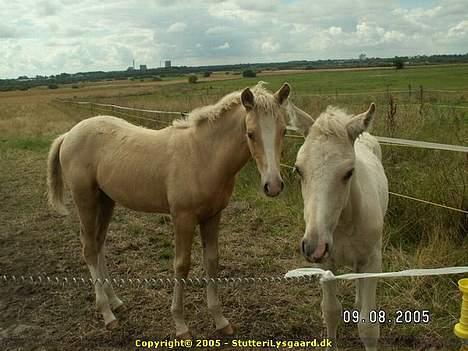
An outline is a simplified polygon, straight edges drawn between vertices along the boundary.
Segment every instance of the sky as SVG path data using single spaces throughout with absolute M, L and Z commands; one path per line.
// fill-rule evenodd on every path
M 466 0 L 399 0 L 356 0 L 331 0 L 323 1 L 301 0 L 208 0 L 194 1 L 168 0 L 102 0 L 0 0 L 0 78 L 15 78 L 21 75 L 29 76 L 102 70 L 125 70 L 135 58 L 136 65 L 145 64 L 151 68 L 160 66 L 161 61 L 172 60 L 173 65 L 195 66 L 200 65 L 309 60 L 336 58 L 356 58 L 363 52 L 369 57 L 384 57 L 458 53 L 468 53 L 468 8 Z

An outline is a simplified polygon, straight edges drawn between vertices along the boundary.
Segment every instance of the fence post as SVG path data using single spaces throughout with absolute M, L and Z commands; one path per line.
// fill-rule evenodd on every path
M 420 107 L 419 112 L 421 116 L 423 112 L 423 101 L 424 103 L 423 96 L 424 92 L 423 91 L 423 87 L 421 84 L 420 87 L 419 97 L 420 103 Z
M 468 278 L 458 280 L 459 291 L 460 290 L 462 294 L 462 301 L 461 312 L 459 322 L 455 325 L 454 330 L 455 335 L 461 339 L 462 343 L 462 347 L 460 351 L 468 350 Z

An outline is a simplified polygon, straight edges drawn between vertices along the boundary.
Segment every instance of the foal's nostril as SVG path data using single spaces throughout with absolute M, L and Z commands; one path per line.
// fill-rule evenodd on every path
M 302 241 L 302 248 L 301 246 L 302 250 L 302 253 L 305 254 L 305 243 L 303 239 Z
M 267 195 L 269 192 L 269 183 L 265 183 L 264 187 L 264 191 Z
M 285 182 L 281 181 L 281 191 L 283 191 L 284 187 L 284 183 Z

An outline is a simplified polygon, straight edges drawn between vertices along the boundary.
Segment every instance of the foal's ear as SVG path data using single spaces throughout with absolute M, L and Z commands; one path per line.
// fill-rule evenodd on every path
M 253 109 L 254 105 L 254 96 L 250 89 L 248 88 L 247 88 L 243 90 L 241 94 L 241 101 L 246 110 L 249 110 Z
M 346 126 L 348 134 L 353 141 L 356 140 L 359 135 L 363 132 L 367 130 L 371 123 L 373 119 L 375 112 L 376 107 L 374 103 L 371 103 L 367 111 L 363 113 L 359 114 L 355 116 L 348 122 Z
M 296 128 L 298 132 L 302 134 L 305 138 L 307 136 L 311 127 L 315 121 L 310 115 L 296 106 L 290 101 L 289 101 L 286 108 L 290 119 L 291 124 Z
M 282 87 L 276 92 L 274 94 L 275 97 L 281 106 L 285 101 L 286 101 L 290 93 L 291 89 L 289 84 L 288 83 L 284 83 Z

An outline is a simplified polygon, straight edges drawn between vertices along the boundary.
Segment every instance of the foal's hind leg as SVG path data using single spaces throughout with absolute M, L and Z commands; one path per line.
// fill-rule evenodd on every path
M 100 192 L 98 227 L 98 244 L 101 248 L 98 255 L 98 264 L 101 276 L 109 280 L 103 286 L 111 307 L 115 311 L 124 304 L 116 295 L 110 282 L 110 276 L 107 269 L 105 254 L 105 241 L 109 225 L 113 212 L 115 202 L 104 193 Z
M 105 278 L 102 273 L 99 266 L 99 254 L 103 246 L 103 242 L 98 239 L 98 219 L 100 210 L 99 195 L 99 191 L 97 188 L 87 187 L 89 188 L 72 189 L 73 197 L 77 207 L 80 219 L 80 238 L 82 243 L 83 255 L 84 259 L 88 266 L 94 283 L 96 298 L 96 306 L 103 316 L 106 327 L 111 329 L 117 326 L 117 320 L 110 307 L 109 300 L 102 283 Z
M 218 235 L 221 212 L 216 215 L 205 222 L 201 223 L 200 227 L 203 249 L 204 266 L 208 279 L 217 277 L 218 267 Z M 216 329 L 225 335 L 232 335 L 234 332 L 233 328 L 227 319 L 222 315 L 221 304 L 219 299 L 217 283 L 208 281 L 207 290 L 207 299 L 208 309 L 215 320 Z

